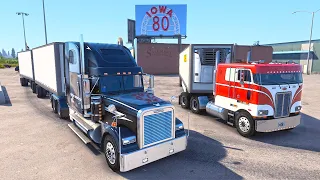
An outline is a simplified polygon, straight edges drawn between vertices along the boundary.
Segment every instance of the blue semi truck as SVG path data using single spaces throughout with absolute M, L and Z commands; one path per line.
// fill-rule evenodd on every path
M 153 95 L 153 76 L 149 75 L 149 88 L 144 88 L 143 74 L 142 68 L 138 66 L 129 49 L 121 44 L 90 43 L 81 41 L 79 42 L 56 42 L 18 53 L 20 80 L 22 86 L 30 86 L 33 92 L 40 98 L 50 97 L 51 106 L 54 112 L 61 118 L 67 118 L 71 120 L 69 126 L 78 137 L 85 143 L 93 143 L 99 146 L 105 155 L 107 162 L 111 170 L 125 172 L 179 152 L 185 150 L 187 146 L 187 138 L 189 133 L 185 131 L 183 123 L 175 115 L 175 107 L 170 103 Z

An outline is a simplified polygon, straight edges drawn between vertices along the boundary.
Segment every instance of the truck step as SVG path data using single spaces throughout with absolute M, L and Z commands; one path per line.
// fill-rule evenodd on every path
M 72 118 L 74 120 L 84 128 L 85 128 L 86 131 L 92 130 L 94 128 L 84 120 L 75 114 L 70 114 L 70 115 Z
M 86 144 L 90 143 L 92 141 L 87 137 L 86 136 L 86 135 L 82 133 L 82 131 L 77 128 L 73 123 L 68 124 L 69 127 L 81 140 Z
M 228 111 L 228 115 L 232 117 L 234 117 L 234 114 L 229 112 Z
M 227 121 L 227 124 L 231 126 L 232 126 L 234 125 L 235 124 L 229 121 Z

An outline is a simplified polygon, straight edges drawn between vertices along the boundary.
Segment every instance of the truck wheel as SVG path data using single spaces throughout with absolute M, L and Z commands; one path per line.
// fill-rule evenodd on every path
M 189 108 L 189 97 L 188 93 L 184 92 L 182 94 L 181 92 L 180 99 L 180 103 L 181 107 L 185 109 Z
M 25 86 L 23 87 L 28 86 L 28 81 L 24 78 L 20 78 L 20 82 L 21 86 Z
M 57 105 L 56 100 L 52 98 L 51 102 L 52 108 L 54 113 L 57 113 Z
M 31 84 L 30 85 L 33 93 L 36 93 L 36 86 L 35 82 L 31 82 Z
M 201 110 L 199 108 L 200 105 L 199 104 L 198 96 L 192 96 L 190 100 L 190 108 L 193 113 L 198 114 L 199 114 Z
M 245 137 L 249 137 L 254 135 L 256 131 L 255 130 L 255 126 L 254 121 L 250 114 L 246 112 L 240 112 L 236 115 L 235 124 L 236 128 L 239 134 Z
M 111 137 L 113 136 L 107 135 L 104 140 L 103 149 L 108 165 L 112 170 L 116 172 L 120 170 L 119 155 L 117 144 L 115 142 L 114 138 Z
M 36 88 L 37 97 L 40 98 L 44 98 L 46 95 L 46 90 L 42 88 L 42 87 L 37 85 Z

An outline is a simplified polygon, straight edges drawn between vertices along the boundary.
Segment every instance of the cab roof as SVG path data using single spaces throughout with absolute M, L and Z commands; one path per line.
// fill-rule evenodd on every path
M 249 69 L 253 72 L 251 73 L 301 73 L 302 71 L 302 66 L 299 64 L 290 63 L 286 64 L 280 63 L 261 63 L 257 64 L 253 63 L 233 63 L 225 64 L 221 63 L 223 64 L 218 64 L 218 67 L 221 68 L 244 68 Z

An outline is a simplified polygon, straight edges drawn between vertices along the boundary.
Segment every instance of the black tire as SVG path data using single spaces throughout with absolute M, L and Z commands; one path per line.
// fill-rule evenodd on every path
M 249 137 L 254 135 L 256 133 L 255 129 L 255 125 L 254 121 L 252 117 L 249 113 L 245 112 L 238 112 L 235 119 L 235 126 L 239 134 L 245 137 Z
M 202 111 L 198 108 L 200 107 L 199 103 L 198 96 L 192 96 L 190 99 L 190 108 L 193 113 L 198 114 Z
M 52 98 L 51 102 L 53 111 L 55 113 L 59 112 L 57 110 L 57 105 L 56 100 Z
M 180 99 L 180 104 L 182 108 L 187 109 L 189 108 L 189 94 L 185 92 L 184 92 L 182 93 L 181 93 L 180 97 L 179 101 Z
M 42 87 L 37 85 L 36 88 L 37 97 L 40 98 L 44 98 L 46 95 L 46 90 L 42 88 Z
M 108 135 L 104 138 L 103 148 L 103 152 L 105 155 L 105 157 L 109 167 L 115 172 L 118 172 L 120 170 L 119 153 L 117 144 L 112 136 Z M 110 156 L 113 156 L 115 158 L 114 162 L 108 158 L 108 154 L 110 154 Z M 110 143 L 113 146 L 111 147 L 110 148 Z M 112 150 L 113 148 L 114 156 L 113 155 Z M 108 148 L 110 150 L 107 150 L 107 146 Z M 108 146 L 109 144 L 109 148 Z M 110 159 L 112 159 L 111 157 Z
M 35 82 L 31 82 L 31 85 L 30 85 L 33 93 L 35 94 L 36 92 L 36 83 Z
M 28 86 L 28 81 L 24 78 L 20 78 L 20 82 L 21 86 L 25 87 Z

